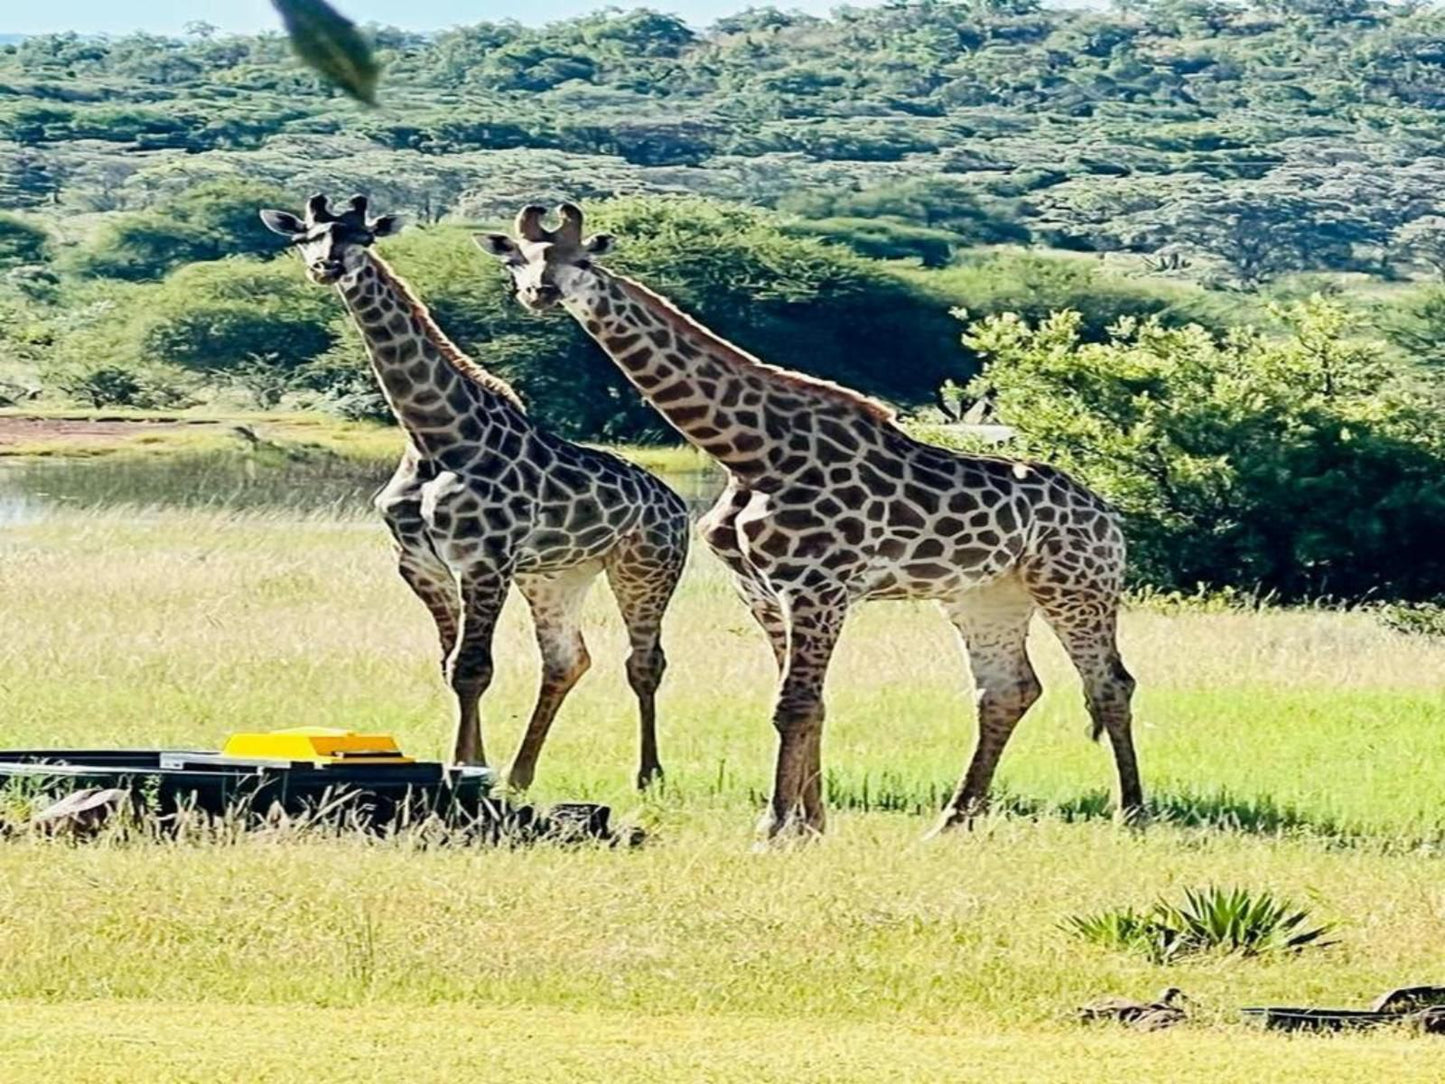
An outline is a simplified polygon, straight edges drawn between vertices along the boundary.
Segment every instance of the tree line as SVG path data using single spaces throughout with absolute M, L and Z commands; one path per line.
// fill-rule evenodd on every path
M 768 8 L 749 9 L 700 31 L 655 10 L 605 11 L 537 28 L 486 22 L 433 35 L 369 28 L 386 75 L 386 107 L 363 112 L 293 60 L 282 35 L 226 36 L 199 22 L 184 39 L 139 34 L 110 40 L 51 34 L 0 46 L 0 205 L 74 211 L 143 210 L 205 180 L 245 175 L 296 189 L 360 188 L 419 218 L 495 216 L 529 196 L 595 198 L 617 192 L 690 193 L 788 210 L 864 252 L 946 262 L 950 248 L 1016 240 L 1083 251 L 1148 253 L 1195 277 L 1248 288 L 1298 269 L 1345 269 L 1388 276 L 1439 267 L 1445 250 L 1440 113 L 1445 17 L 1437 6 L 1365 0 L 1148 0 L 1109 11 L 1043 8 L 1034 0 L 923 1 L 838 10 L 828 19 Z

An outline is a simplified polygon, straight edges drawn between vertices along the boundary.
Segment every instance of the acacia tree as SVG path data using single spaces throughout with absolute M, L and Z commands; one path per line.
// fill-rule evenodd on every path
M 1233 191 L 1205 201 L 1173 206 L 1162 211 L 1168 223 L 1166 231 L 1186 247 L 1219 259 L 1238 283 L 1252 289 L 1284 272 L 1335 265 L 1349 261 L 1352 245 L 1363 238 L 1360 224 L 1351 220 L 1347 208 L 1321 203 L 1308 196 L 1265 187 L 1247 191 Z

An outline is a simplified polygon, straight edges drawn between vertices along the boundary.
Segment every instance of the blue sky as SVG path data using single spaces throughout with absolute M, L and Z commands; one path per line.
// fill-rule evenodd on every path
M 45 33 L 71 30 L 82 33 L 122 33 L 138 29 L 177 35 L 190 20 L 205 20 L 227 31 L 249 32 L 279 26 L 268 0 L 21 0 L 0 0 L 0 33 Z M 432 30 L 465 23 L 511 18 L 534 25 L 607 6 L 606 0 L 351 0 L 334 0 L 337 7 L 358 22 L 375 22 L 419 30 Z M 678 14 L 699 27 L 760 0 L 611 0 L 618 7 L 648 6 Z M 785 0 L 776 6 L 825 13 L 839 0 Z

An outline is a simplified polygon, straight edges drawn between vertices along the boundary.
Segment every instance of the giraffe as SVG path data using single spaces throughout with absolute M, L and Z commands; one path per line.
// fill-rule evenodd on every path
M 528 309 L 565 308 L 674 428 L 723 467 L 729 480 L 718 502 L 698 523 L 701 537 L 735 575 L 740 594 L 768 637 L 780 677 L 771 720 L 779 737 L 772 793 L 759 830 L 770 839 L 783 832 L 808 836 L 825 829 L 820 747 L 824 716 L 824 678 L 850 606 L 869 599 L 936 599 L 965 644 L 977 698 L 978 736 L 969 762 L 934 832 L 967 823 L 984 807 L 998 761 L 1016 725 L 1042 691 L 1025 647 L 1031 616 L 1038 610 L 1057 634 L 1081 676 L 1094 739 L 1107 732 L 1114 750 L 1121 815 L 1139 817 L 1144 803 L 1131 733 L 1132 679 L 1115 644 L 1126 544 L 1117 514 L 1103 499 L 1048 465 L 958 453 L 911 439 L 885 406 L 838 385 L 768 365 L 711 332 L 653 291 L 594 262 L 614 245 L 609 235 L 584 237 L 581 209 L 564 203 L 556 231 L 543 227 L 544 208 L 529 205 L 517 216 L 514 235 L 480 234 L 476 242 L 509 270 L 519 299 Z
M 280 210 L 262 210 L 263 223 L 296 246 L 313 283 L 335 286 L 365 341 L 374 374 L 407 439 L 400 465 L 373 502 L 395 537 L 400 575 L 429 610 L 438 629 L 444 672 L 456 697 L 455 763 L 486 763 L 478 705 L 493 675 L 492 635 L 508 589 L 514 582 L 531 609 L 542 662 L 541 689 L 507 781 L 516 790 L 530 786 L 548 729 L 567 695 L 591 664 L 579 621 L 582 603 L 596 576 L 605 573 L 626 625 L 631 649 L 625 668 L 641 717 L 639 788 L 662 775 L 657 749 L 655 697 L 667 662 L 660 640 L 661 622 L 685 562 L 690 529 L 685 502 L 653 475 L 609 453 L 568 443 L 531 422 L 512 388 L 465 355 L 445 336 L 414 292 L 372 249 L 373 242 L 400 230 L 397 216 L 367 217 L 367 199 L 358 195 L 338 214 L 320 194 L 309 199 L 304 218 Z

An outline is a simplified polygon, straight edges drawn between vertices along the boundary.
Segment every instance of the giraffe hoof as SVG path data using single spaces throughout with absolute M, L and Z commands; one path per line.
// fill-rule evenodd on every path
M 660 787 L 666 778 L 660 765 L 641 770 L 636 777 L 636 789 L 644 792 L 654 787 Z
M 1134 830 L 1142 830 L 1148 826 L 1150 818 L 1147 808 L 1142 805 L 1120 807 L 1115 814 L 1115 823 L 1122 827 Z
M 966 805 L 962 808 L 952 807 L 946 808 L 933 827 L 922 838 L 928 842 L 956 831 L 971 831 L 975 826 L 976 822 L 986 811 L 986 807 L 981 803 L 974 802 Z
M 923 837 L 924 842 L 930 842 L 960 830 L 966 831 L 972 828 L 972 818 L 968 817 L 959 818 L 951 815 L 942 817 Z

